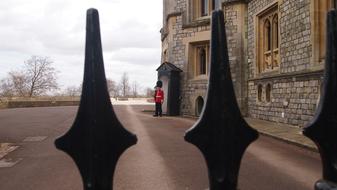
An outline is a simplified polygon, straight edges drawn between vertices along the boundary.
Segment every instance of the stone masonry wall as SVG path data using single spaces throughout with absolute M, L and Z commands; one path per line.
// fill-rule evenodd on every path
M 188 66 L 188 62 L 186 52 L 186 45 L 183 41 L 185 38 L 194 37 L 197 33 L 205 31 L 210 31 L 210 24 L 204 24 L 191 27 L 185 27 L 185 21 L 184 16 L 186 16 L 186 11 L 188 0 L 177 0 L 175 11 L 178 12 L 182 12 L 182 14 L 175 17 L 175 23 L 171 32 L 172 37 L 172 41 L 164 41 L 164 43 L 168 43 L 170 48 L 168 61 L 174 64 L 185 72 L 181 72 L 181 115 L 195 115 L 195 101 L 197 97 L 201 96 L 205 98 L 208 80 L 196 80 L 188 77 Z M 243 65 L 243 44 L 242 33 L 240 33 L 238 19 L 243 18 L 238 14 L 240 14 L 232 5 L 227 6 L 225 11 L 227 39 L 228 41 L 228 46 L 231 68 L 232 78 L 234 83 L 236 95 L 237 95 L 239 104 L 244 109 L 246 109 L 246 99 L 246 94 L 243 98 L 244 94 L 243 90 L 247 85 L 244 80 L 244 75 L 245 71 Z
M 224 11 L 226 22 L 226 28 L 228 47 L 228 51 L 230 63 L 231 73 L 235 91 L 240 107 L 244 114 L 246 109 L 246 95 L 244 91 L 247 85 L 244 79 L 245 70 L 242 63 L 244 62 L 243 39 L 242 28 L 240 28 L 240 23 L 239 21 L 242 17 L 236 8 L 232 5 L 226 6 Z M 182 83 L 184 83 L 182 90 L 182 103 L 181 110 L 183 115 L 195 115 L 195 100 L 200 96 L 205 98 L 206 93 L 208 80 L 189 80 L 185 74 Z M 183 29 L 184 37 L 193 37 L 197 32 L 206 31 L 210 31 L 210 25 L 205 26 L 200 26 L 192 28 Z
M 181 75 L 181 98 L 182 96 L 181 103 L 181 115 L 195 115 L 195 100 L 199 96 L 205 98 L 207 87 L 207 80 L 203 80 L 195 81 L 191 82 L 188 76 L 188 64 L 192 64 L 185 58 L 189 56 L 184 53 L 186 53 L 185 48 L 187 48 L 185 44 L 183 44 L 183 39 L 189 37 L 194 37 L 196 33 L 210 30 L 210 26 L 201 26 L 190 28 L 183 28 L 182 25 L 183 20 L 181 15 L 177 19 L 181 24 L 179 28 L 177 28 L 176 33 L 176 37 L 177 41 L 175 42 L 176 46 L 173 48 L 174 52 L 175 58 L 173 62 L 177 66 L 184 71 Z
M 301 126 L 305 125 L 312 117 L 316 109 L 319 97 L 322 77 L 322 72 L 318 71 L 312 72 L 310 60 L 312 56 L 310 9 L 310 0 L 279 0 L 278 6 L 279 10 L 280 42 L 279 46 L 280 60 L 280 67 L 279 71 L 268 75 L 259 75 L 255 69 L 256 40 L 255 27 L 256 15 L 277 1 L 275 0 L 252 0 L 248 2 L 246 13 L 236 6 L 245 1 L 231 1 L 231 3 L 226 3 L 224 8 L 226 24 L 226 29 L 228 45 L 228 51 L 230 60 L 232 77 L 236 94 L 242 110 L 246 108 L 249 117 Z M 195 115 L 195 100 L 199 95 L 205 98 L 207 87 L 207 80 L 199 80 L 188 78 L 189 69 L 188 64 L 187 46 L 184 42 L 184 39 L 196 36 L 199 32 L 211 30 L 209 24 L 197 25 L 186 27 L 186 13 L 189 0 L 176 0 L 175 12 L 181 12 L 181 15 L 174 16 L 175 21 L 170 32 L 170 39 L 166 38 L 163 43 L 169 44 L 169 61 L 184 71 L 181 74 L 181 115 Z M 271 98 L 269 103 L 266 99 L 266 85 L 271 84 Z M 257 93 L 258 85 L 262 85 L 262 101 L 258 100 Z
M 294 125 L 299 126 L 303 126 L 311 120 L 315 112 L 318 103 L 320 90 L 321 79 L 319 75 L 317 76 L 308 76 L 299 78 L 295 80 L 291 78 L 275 79 L 274 80 L 252 81 L 249 82 L 249 90 L 250 94 L 248 103 L 249 109 L 250 117 L 255 118 Z M 265 93 L 267 84 L 271 84 L 272 89 L 271 98 L 271 102 L 266 101 Z M 263 89 L 262 101 L 258 101 L 257 92 L 258 85 L 262 85 Z
M 243 115 L 246 115 L 247 106 L 246 95 L 247 90 L 246 75 L 246 66 L 245 68 L 246 59 L 245 42 L 247 37 L 246 32 L 246 27 L 242 26 L 246 23 L 246 13 L 242 12 L 242 8 L 246 8 L 246 5 L 241 3 L 233 3 L 229 4 L 226 4 L 224 8 L 225 19 L 225 23 L 227 39 L 228 53 L 229 57 L 231 74 L 235 92 L 240 109 Z
M 311 30 L 310 15 L 310 0 L 304 0 L 300 1 L 296 0 L 286 0 L 279 6 L 280 16 L 280 37 L 281 41 L 280 45 L 281 53 L 281 73 L 296 72 L 305 70 L 310 68 L 310 64 L 311 53 L 312 49 L 310 39 Z
M 175 29 L 173 31 L 172 52 L 170 63 L 171 62 L 184 71 L 181 74 L 181 104 L 180 111 L 181 109 L 181 114 L 186 115 L 193 115 L 195 114 L 194 110 L 195 102 L 191 101 L 191 97 L 196 94 L 200 94 L 205 98 L 207 81 L 202 81 L 192 84 L 190 82 L 187 74 L 188 70 L 188 63 L 186 57 L 189 55 L 185 55 L 187 46 L 183 42 L 183 38 L 191 37 L 195 36 L 196 33 L 204 31 L 209 31 L 211 26 L 199 26 L 191 28 L 184 28 L 184 19 L 183 15 L 186 14 L 187 0 L 178 0 L 176 10 L 183 11 L 182 15 L 176 16 L 176 24 L 173 28 Z M 195 91 L 201 91 L 198 93 Z
M 266 7 L 274 2 L 274 0 L 253 0 L 248 3 L 248 62 L 249 78 L 254 78 L 255 76 L 255 60 L 254 62 L 255 57 L 255 53 L 256 49 L 255 50 L 256 39 L 255 28 L 254 24 L 256 19 L 255 14 L 256 14 L 261 11 Z
M 248 93 L 248 112 L 250 117 L 277 122 L 280 122 L 294 125 L 303 126 L 313 117 L 319 98 L 322 72 L 311 72 L 310 69 L 311 64 L 310 59 L 312 55 L 310 13 L 310 0 L 284 0 L 279 2 L 280 50 L 280 68 L 279 72 L 266 76 L 259 75 L 255 69 L 255 58 L 256 50 L 255 48 L 256 38 L 254 22 L 257 13 L 261 12 L 275 1 L 273 0 L 252 0 L 248 5 L 248 68 L 249 72 Z M 271 102 L 266 102 L 266 88 L 267 84 L 271 84 Z M 257 97 L 258 85 L 262 85 L 262 101 L 259 101 Z
M 310 14 L 310 0 L 283 0 L 279 5 L 279 14 L 280 36 L 280 73 L 299 72 L 304 71 L 310 68 L 310 59 L 312 55 L 312 48 L 310 40 L 311 31 Z M 254 20 L 257 19 L 255 15 L 272 4 L 275 0 L 252 0 L 248 5 L 248 56 L 249 78 L 254 78 L 256 73 L 255 67 L 256 41 L 257 38 L 255 32 Z
M 207 80 L 200 80 L 196 81 L 190 82 L 185 83 L 185 85 L 183 91 L 184 92 L 183 101 L 181 106 L 182 110 L 181 111 L 183 115 L 192 115 L 192 116 L 196 115 L 196 110 L 195 106 L 196 102 L 195 102 L 198 97 L 201 96 L 205 101 L 205 97 L 207 89 Z

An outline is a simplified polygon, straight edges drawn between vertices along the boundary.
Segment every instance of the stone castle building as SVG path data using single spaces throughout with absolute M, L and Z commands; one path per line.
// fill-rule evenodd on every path
M 210 16 L 213 9 L 218 6 L 224 13 L 231 72 L 237 98 L 242 114 L 249 117 L 253 118 L 302 126 L 312 118 L 317 106 L 321 90 L 321 85 L 324 67 L 325 49 L 326 13 L 335 6 L 335 1 L 330 0 L 202 0 L 163 0 L 164 13 L 163 26 L 161 30 L 162 50 L 162 64 L 171 64 L 180 69 L 180 99 L 170 101 L 179 101 L 181 115 L 199 115 L 204 102 L 207 88 L 210 50 Z

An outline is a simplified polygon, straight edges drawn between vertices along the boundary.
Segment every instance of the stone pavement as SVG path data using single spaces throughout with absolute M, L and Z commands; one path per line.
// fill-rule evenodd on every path
M 278 123 L 261 120 L 257 119 L 249 118 L 245 118 L 245 119 L 249 125 L 259 131 L 259 133 L 278 139 L 285 141 L 289 143 L 304 147 L 312 150 L 317 151 L 317 148 L 315 144 L 308 138 L 303 135 L 302 134 L 302 128 L 281 123 Z
M 249 125 L 257 130 L 261 134 L 269 136 L 286 142 L 289 143 L 309 149 L 317 152 L 318 150 L 316 145 L 308 138 L 303 135 L 302 134 L 302 128 L 282 123 L 277 123 L 258 119 L 248 118 L 249 117 L 245 118 L 245 119 Z M 153 107 L 148 107 L 151 108 L 147 110 L 143 110 L 143 112 L 154 112 Z M 190 116 L 186 116 L 186 115 L 182 117 L 186 117 L 191 118 L 196 120 L 198 118 L 197 117 Z M 136 105 L 139 104 L 144 104 L 142 102 L 138 100 L 139 101 L 134 101 Z M 147 103 L 143 105 L 153 105 L 153 103 L 151 103 L 147 102 Z
M 147 101 L 150 99 L 148 98 L 128 98 L 124 100 L 117 100 L 114 98 L 112 98 L 110 99 L 112 104 L 115 105 L 154 105 L 154 102 Z
M 123 153 L 116 168 L 114 180 L 114 190 L 203 190 L 208 189 L 208 183 L 206 162 L 198 148 L 185 141 L 183 137 L 186 131 L 194 124 L 196 120 L 177 117 L 152 117 L 152 113 L 142 113 L 143 110 L 149 110 L 155 106 L 134 105 L 130 106 L 116 105 L 114 109 L 121 123 L 131 132 L 137 134 L 138 143 Z M 75 164 L 69 156 L 54 147 L 54 139 L 68 131 L 74 120 L 78 107 L 44 107 L 42 108 L 25 108 L 0 110 L 0 142 L 12 142 L 13 144 L 0 144 L 8 153 L 13 145 L 20 147 L 6 155 L 0 162 L 0 190 L 38 190 L 83 189 L 80 174 Z M 321 162 L 317 153 L 262 135 L 259 139 L 250 145 L 244 155 L 241 164 L 238 190 L 295 190 L 312 189 L 314 183 L 320 178 Z

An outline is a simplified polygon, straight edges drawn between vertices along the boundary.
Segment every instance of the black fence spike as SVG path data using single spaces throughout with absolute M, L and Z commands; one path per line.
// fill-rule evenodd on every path
M 249 144 L 258 138 L 258 134 L 256 130 L 252 129 L 245 121 L 242 116 L 237 103 L 231 77 L 227 46 L 223 12 L 220 10 L 212 12 L 211 47 L 211 60 L 208 89 L 205 104 L 200 117 L 196 124 L 190 130 L 186 132 L 185 140 L 197 146 L 201 151 L 205 157 L 208 168 L 210 186 L 210 190 L 235 190 L 237 187 L 238 176 L 241 160 L 244 153 Z
M 127 131 L 118 120 L 111 104 L 106 82 L 102 52 L 98 11 L 95 9 L 89 9 L 87 13 L 85 59 L 84 79 L 80 104 L 76 118 L 71 128 L 66 134 L 55 141 L 55 144 L 58 149 L 62 150 L 71 156 L 78 167 L 82 178 L 85 190 L 112 190 L 113 175 L 118 160 L 122 153 L 129 147 L 136 144 L 137 140 L 136 136 Z
M 331 182 L 324 180 L 320 180 L 316 182 L 315 186 L 315 190 L 337 190 L 337 185 Z
M 323 82 L 323 90 L 317 110 L 313 119 L 303 130 L 303 134 L 315 142 L 319 150 L 321 156 L 323 168 L 323 179 L 332 182 L 337 183 L 337 120 L 337 14 L 336 9 L 328 12 L 327 21 L 327 42 L 324 79 Z M 316 189 L 325 189 L 322 181 L 316 182 Z

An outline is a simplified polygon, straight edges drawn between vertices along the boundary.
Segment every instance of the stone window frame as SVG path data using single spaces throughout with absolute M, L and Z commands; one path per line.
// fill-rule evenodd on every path
M 202 41 L 204 42 L 200 42 L 192 43 L 192 52 L 191 50 L 192 55 L 191 55 L 193 67 L 193 74 L 194 78 L 199 78 L 206 77 L 208 74 L 209 66 L 210 62 L 209 58 L 210 54 L 210 42 L 208 41 Z M 204 66 L 205 71 L 203 72 L 200 71 L 201 65 L 200 54 L 200 50 L 201 50 L 204 49 L 205 51 L 205 57 L 204 55 L 205 61 L 205 68 Z
M 198 12 L 200 11 L 200 15 L 203 16 L 207 16 L 209 11 L 209 0 L 199 0 L 201 1 L 200 5 L 201 3 L 200 8 L 200 10 Z
M 271 49 L 272 40 L 271 37 L 272 39 L 272 27 L 269 19 L 266 19 L 263 23 L 263 46 L 264 52 L 269 51 L 271 51 L 272 47 Z
M 273 33 L 272 35 L 273 39 L 271 39 L 273 43 L 272 42 L 273 47 L 272 48 L 274 51 L 276 48 L 278 52 L 279 50 L 280 45 L 279 42 L 280 37 L 279 26 L 279 15 L 277 14 L 276 16 L 275 14 L 272 20 L 272 30 L 273 28 L 272 33 Z
M 279 18 L 280 20 L 279 4 L 278 0 L 268 5 L 255 15 L 254 23 L 255 31 L 255 73 L 256 76 L 263 75 L 278 74 L 280 71 L 280 41 L 280 25 Z M 266 33 L 264 24 L 268 21 L 269 21 L 271 27 L 270 32 L 271 36 L 264 35 L 265 31 Z M 267 40 L 270 40 L 270 50 L 266 49 Z M 277 20 L 277 27 L 275 27 L 275 16 Z M 267 57 L 268 62 L 265 62 Z M 275 34 L 278 37 L 274 37 Z M 268 66 L 270 68 L 265 68 Z
M 207 71 L 206 72 L 207 64 L 207 46 L 199 46 L 201 47 L 197 47 L 197 64 L 196 73 L 199 75 L 206 75 Z
M 262 83 L 257 83 L 256 87 L 257 91 L 256 89 L 257 96 L 256 97 L 256 102 L 260 104 L 264 104 L 269 105 L 272 101 L 272 92 L 273 90 L 272 83 L 268 82 L 269 83 L 265 83 L 261 82 Z
M 267 103 L 271 103 L 272 97 L 272 84 L 271 83 L 267 83 L 266 87 L 265 88 L 265 92 L 266 96 L 265 94 L 265 99 Z
M 257 102 L 262 103 L 263 101 L 263 84 L 259 83 L 256 87 L 257 87 Z
M 211 14 L 211 12 L 215 9 L 215 5 L 216 1 L 214 0 L 190 0 L 190 7 L 191 5 L 190 12 L 189 16 L 190 15 L 192 19 L 191 19 L 192 21 L 195 20 L 207 18 L 210 18 Z M 207 4 L 206 6 L 205 4 L 203 8 L 203 2 L 206 2 Z
M 311 25 L 311 36 L 312 52 L 311 61 L 312 69 L 314 70 L 318 70 L 323 69 L 325 60 L 326 44 L 326 15 L 329 10 L 335 7 L 336 7 L 336 0 L 326 0 L 322 1 L 320 0 L 311 0 L 310 3 L 310 19 L 312 24 Z

